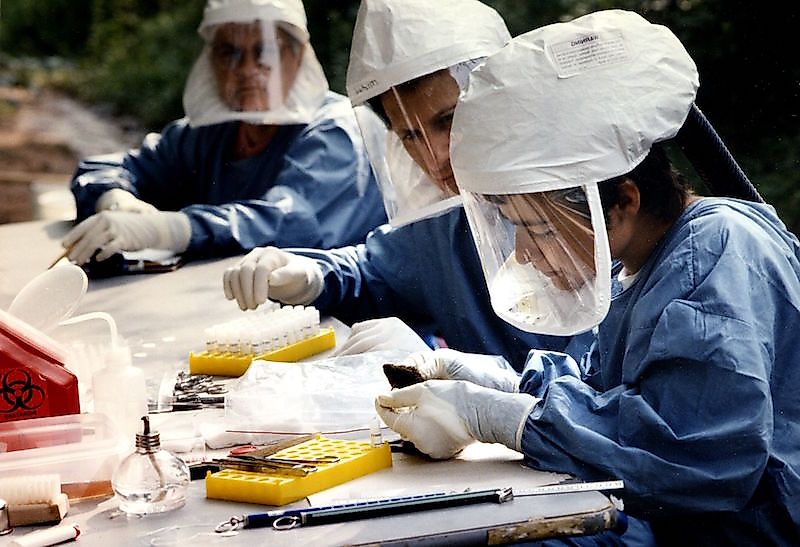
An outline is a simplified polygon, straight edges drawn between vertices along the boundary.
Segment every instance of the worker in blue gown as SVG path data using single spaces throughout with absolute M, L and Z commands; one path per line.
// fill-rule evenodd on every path
M 80 222 L 63 240 L 72 261 L 83 264 L 93 257 L 100 262 L 118 252 L 157 248 L 193 256 L 218 256 L 244 253 L 259 245 L 334 247 L 362 242 L 369 231 L 387 220 L 352 109 L 346 98 L 331 92 L 308 39 L 305 12 L 301 1 L 209 0 L 199 31 L 206 44 L 188 79 L 183 97 L 187 117 L 169 124 L 160 135 L 148 134 L 140 148 L 123 154 L 87 158 L 80 163 L 71 184 Z M 379 120 L 374 118 L 375 130 L 383 131 Z
M 327 251 L 265 248 L 255 250 L 225 274 L 225 293 L 244 309 L 254 309 L 268 298 L 290 304 L 312 304 L 321 311 L 354 326 L 350 338 L 336 350 L 342 355 L 381 349 L 422 349 L 428 347 L 416 333 L 436 332 L 452 349 L 501 355 L 520 370 L 531 347 L 582 354 L 591 342 L 591 332 L 578 337 L 535 336 L 505 323 L 494 314 L 482 278 L 480 264 L 453 177 L 448 151 L 450 122 L 460 89 L 470 69 L 482 58 L 498 49 L 511 38 L 501 17 L 494 10 L 477 1 L 448 1 L 432 3 L 421 0 L 380 0 L 361 3 L 354 30 L 347 78 L 348 90 L 359 120 L 370 120 L 374 108 L 391 129 L 382 139 L 365 140 L 391 223 L 377 228 L 363 244 Z M 406 136 L 411 130 L 417 134 L 416 140 Z M 391 32 L 374 32 L 377 27 Z
M 473 72 L 456 109 L 451 133 L 451 158 L 494 306 L 506 321 L 533 332 L 565 332 L 599 324 L 596 342 L 580 363 L 557 352 L 532 351 L 522 376 L 472 363 L 471 356 L 430 351 L 413 355 L 406 361 L 429 380 L 379 396 L 375 406 L 385 423 L 432 457 L 447 459 L 475 440 L 501 443 L 520 451 L 533 467 L 572 474 L 584 480 L 623 479 L 625 512 L 649 521 L 659 544 L 800 545 L 800 361 L 800 337 L 800 245 L 768 204 L 737 199 L 694 195 L 670 163 L 662 142 L 671 140 L 682 127 L 695 98 L 699 78 L 693 61 L 673 33 L 630 12 L 610 9 L 520 35 Z

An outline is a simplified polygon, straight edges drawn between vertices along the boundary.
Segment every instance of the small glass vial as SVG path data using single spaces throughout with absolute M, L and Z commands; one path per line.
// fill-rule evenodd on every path
M 370 424 L 370 445 L 373 447 L 380 447 L 383 443 L 383 439 L 379 420 L 377 416 L 374 416 Z
M 135 451 L 123 460 L 112 476 L 112 487 L 120 503 L 120 509 L 128 514 L 142 515 L 165 512 L 180 508 L 185 504 L 186 494 L 190 480 L 188 467 L 184 461 L 168 451 L 161 448 L 159 433 L 150 431 L 148 416 L 143 416 L 143 432 L 136 434 Z

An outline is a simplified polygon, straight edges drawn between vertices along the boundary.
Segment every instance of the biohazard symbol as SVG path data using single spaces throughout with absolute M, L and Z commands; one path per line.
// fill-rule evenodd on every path
M 40 386 L 33 384 L 31 376 L 27 371 L 20 369 L 14 369 L 3 375 L 2 384 L 0 387 L 0 412 L 5 413 L 10 413 L 19 410 L 34 410 L 41 406 L 45 399 L 45 392 Z

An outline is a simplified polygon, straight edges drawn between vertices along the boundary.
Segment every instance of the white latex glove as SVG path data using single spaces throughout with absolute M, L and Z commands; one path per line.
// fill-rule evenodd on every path
M 404 439 L 413 442 L 417 449 L 436 459 L 446 459 L 454 456 L 474 440 L 490 443 L 500 443 L 517 451 L 521 451 L 521 436 L 527 419 L 539 399 L 528 394 L 509 393 L 487 388 L 465 381 L 441 380 L 430 380 L 376 397 L 375 407 L 381 419 Z
M 61 245 L 69 249 L 68 258 L 79 265 L 85 263 L 98 251 L 96 259 L 102 261 L 121 251 L 135 251 L 147 248 L 164 249 L 180 253 L 186 250 L 191 236 L 191 223 L 185 214 L 177 212 L 162 212 L 143 214 L 120 211 L 103 211 L 86 219 L 67 233 Z
M 510 366 L 504 358 L 497 356 L 464 353 L 445 348 L 432 351 L 424 351 L 411 355 L 396 365 L 416 368 L 424 379 L 464 380 L 482 386 L 510 393 L 518 393 L 520 377 Z
M 264 247 L 251 250 L 236 266 L 227 269 L 224 274 L 223 285 L 226 298 L 230 300 L 236 300 L 242 310 L 255 309 L 269 299 L 293 305 L 305 305 L 311 303 L 321 294 L 323 287 L 323 271 L 315 260 L 278 249 L 274 247 Z
M 156 207 L 149 203 L 141 200 L 128 191 L 118 188 L 114 188 L 103 193 L 97 201 L 95 208 L 97 213 L 106 210 L 111 210 L 124 211 L 138 213 L 151 213 L 160 211 Z
M 392 350 L 405 350 L 411 352 L 431 351 L 431 349 L 411 328 L 398 318 L 394 317 L 388 317 L 364 321 L 352 325 L 350 335 L 346 342 L 335 352 L 335 356 L 352 355 L 371 351 Z

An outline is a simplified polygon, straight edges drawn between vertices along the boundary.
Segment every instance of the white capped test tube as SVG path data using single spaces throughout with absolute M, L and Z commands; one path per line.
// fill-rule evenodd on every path
M 49 528 L 32 532 L 11 540 L 8 544 L 11 547 L 46 547 L 58 544 L 64 542 L 74 540 L 80 535 L 80 527 L 76 524 L 62 524 Z

